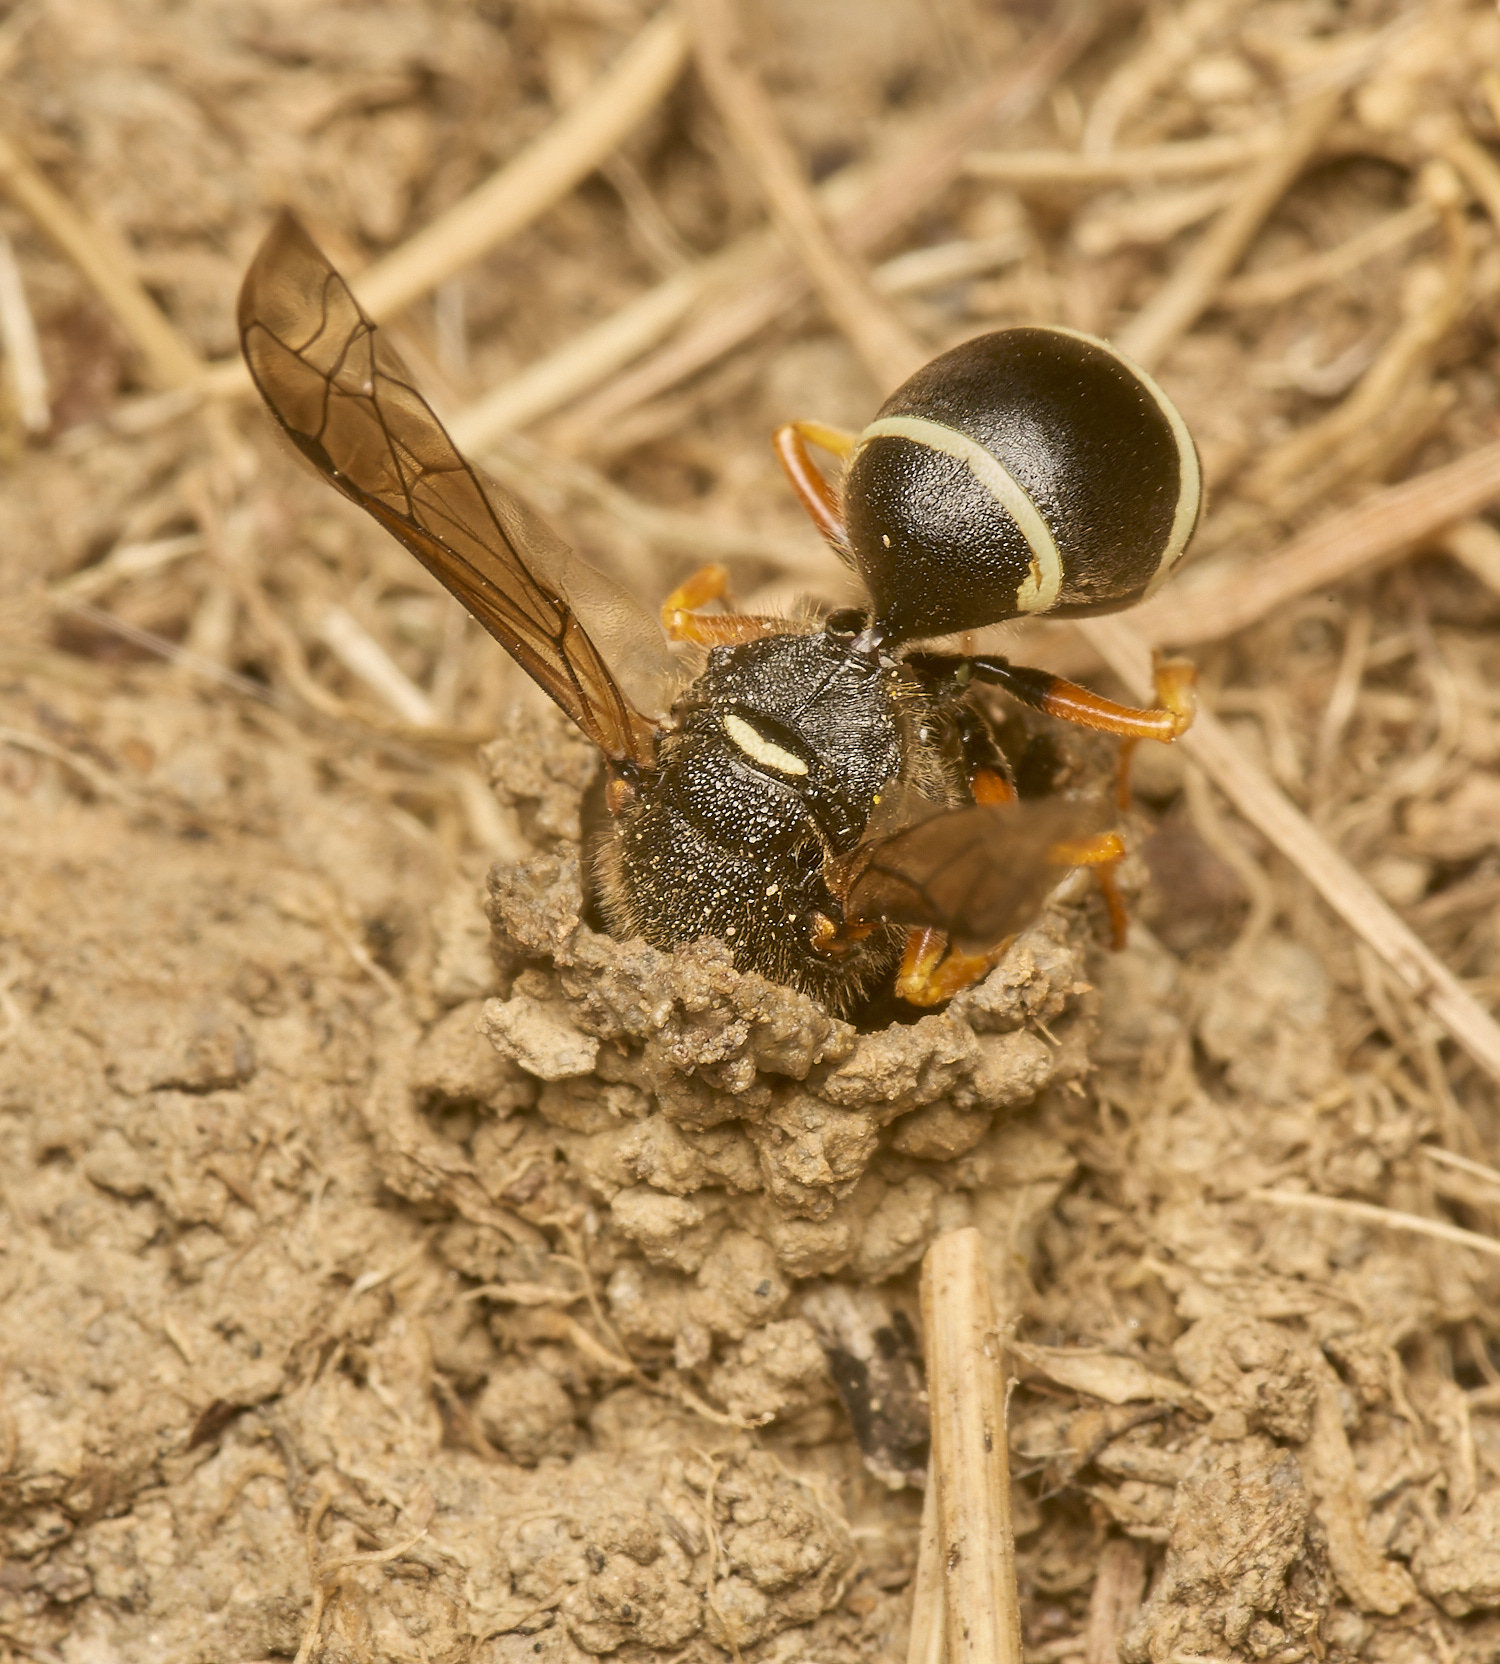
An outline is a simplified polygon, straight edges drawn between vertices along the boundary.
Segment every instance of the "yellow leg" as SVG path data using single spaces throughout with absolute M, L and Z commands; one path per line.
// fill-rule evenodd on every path
M 1053 845 L 1049 854 L 1049 861 L 1058 866 L 1108 867 L 1117 864 L 1125 856 L 1125 844 L 1117 832 L 1111 831 L 1082 839 L 1066 841 Z
M 901 966 L 895 984 L 896 996 L 920 1008 L 938 1005 L 980 980 L 997 962 L 1009 944 L 1010 937 L 987 954 L 975 955 L 951 950 L 944 933 L 927 928 L 909 930 Z
M 780 621 L 755 615 L 745 615 L 727 611 L 721 614 L 703 614 L 697 610 L 717 600 L 729 605 L 729 570 L 720 564 L 710 562 L 693 573 L 667 597 L 661 608 L 662 625 L 669 639 L 707 646 L 724 645 L 755 639 L 784 627 Z
M 859 436 L 849 431 L 815 421 L 800 420 L 791 424 L 805 440 L 843 459 L 847 459 L 851 455 Z
M 911 1004 L 925 1008 L 941 1004 L 980 980 L 998 962 L 1013 938 L 1008 937 L 985 954 L 972 954 L 950 948 L 945 933 L 927 926 L 909 929 L 895 985 L 896 995 Z M 1112 872 L 1125 855 L 1125 846 L 1118 833 L 1108 832 L 1084 839 L 1059 843 L 1052 847 L 1051 858 L 1058 866 L 1095 868 L 1109 909 L 1115 948 L 1123 947 L 1127 920 Z
M 1122 951 L 1128 942 L 1128 915 L 1116 881 L 1115 870 L 1126 854 L 1124 842 L 1118 833 L 1111 831 L 1086 839 L 1055 845 L 1052 854 L 1059 863 L 1093 869 L 1107 908 L 1111 927 L 1111 944 L 1115 951 Z
M 727 601 L 729 594 L 729 573 L 727 567 L 717 563 L 709 563 L 702 566 L 687 577 L 663 602 L 661 612 L 662 625 L 670 631 L 673 618 L 681 612 L 695 611 L 714 601 Z
M 1196 666 L 1188 660 L 1164 658 L 1158 650 L 1153 652 L 1153 686 L 1157 704 L 1174 715 L 1177 724 L 1171 738 L 1176 739 L 1191 726 L 1196 714 Z

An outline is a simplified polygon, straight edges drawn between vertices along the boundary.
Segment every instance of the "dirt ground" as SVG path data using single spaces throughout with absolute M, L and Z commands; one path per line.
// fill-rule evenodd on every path
M 23 0 L 0 19 L 0 872 L 0 1662 L 246 1664 L 259 1660 L 836 1664 L 906 1658 L 925 1451 L 916 1267 L 937 1232 L 978 1225 L 1009 1330 L 1009 1432 L 1027 1661 L 1500 1661 L 1500 1086 L 1299 869 L 1177 752 L 1145 746 L 1129 829 L 1130 946 L 1114 953 L 1093 882 L 1070 881 L 982 985 L 917 1023 L 851 1025 L 698 942 L 666 955 L 589 928 L 577 844 L 595 753 L 401 550 L 294 463 L 235 383 L 234 293 L 274 208 L 290 202 L 350 273 L 379 264 L 589 100 L 651 18 L 638 0 L 292 5 Z M 1223 0 L 1078 13 L 976 0 L 742 0 L 749 55 L 802 166 L 837 215 L 878 181 L 853 242 L 887 317 L 928 353 L 1008 323 L 1056 322 L 1126 340 L 1180 404 L 1202 452 L 1209 506 L 1183 582 L 1245 590 L 1288 541 L 1500 441 L 1500 19 L 1488 4 Z M 518 229 L 432 278 L 389 321 L 425 388 L 498 475 L 652 603 L 705 558 L 723 558 L 749 607 L 856 598 L 781 482 L 765 434 L 794 415 L 861 427 L 883 396 L 878 365 L 767 241 L 755 165 L 692 64 L 678 61 L 622 144 Z M 1174 628 L 1233 739 L 1488 1009 L 1500 993 L 1500 537 L 1475 497 L 1365 564 Z M 1121 692 L 1084 637 L 1060 624 L 997 634 L 1001 649 Z M 675 284 L 690 300 L 612 359 L 601 328 Z M 989 118 L 952 121 L 987 86 Z

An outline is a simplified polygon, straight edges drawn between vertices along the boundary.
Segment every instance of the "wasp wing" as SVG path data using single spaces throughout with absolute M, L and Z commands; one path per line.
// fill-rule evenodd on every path
M 1103 830 L 1112 818 L 1103 801 L 1053 799 L 995 805 L 971 806 L 942 813 L 859 848 L 847 873 L 844 901 L 846 918 L 853 922 L 881 922 L 942 930 L 961 951 L 980 953 L 989 951 L 1036 916 L 1047 894 L 1076 862 L 1065 845 Z
M 580 618 L 581 611 L 605 638 L 626 636 L 640 621 L 660 636 L 660 629 L 623 589 L 573 555 L 547 526 L 502 488 L 482 483 L 411 382 L 406 367 L 294 216 L 284 210 L 261 245 L 242 283 L 237 310 L 242 349 L 256 386 L 290 440 L 326 479 L 392 533 L 463 605 L 610 758 L 648 766 L 654 758 L 655 724 L 628 700 Z

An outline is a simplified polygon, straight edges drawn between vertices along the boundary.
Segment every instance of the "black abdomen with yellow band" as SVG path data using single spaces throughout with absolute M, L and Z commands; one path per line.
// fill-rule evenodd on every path
M 874 614 L 886 642 L 920 639 L 1027 615 L 1073 616 L 1119 610 L 1141 599 L 1164 580 L 1187 545 L 1199 513 L 1201 485 L 1197 454 L 1180 415 L 1147 373 L 1094 337 L 1059 328 L 1026 327 L 980 336 L 936 358 L 900 387 L 856 441 L 843 481 L 843 507 L 849 553 L 871 591 Z

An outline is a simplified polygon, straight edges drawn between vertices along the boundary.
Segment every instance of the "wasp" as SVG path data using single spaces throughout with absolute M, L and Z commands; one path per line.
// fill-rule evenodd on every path
M 1044 713 L 1134 741 L 1177 738 L 1194 715 L 1191 667 L 1159 663 L 1154 708 L 1130 708 L 1005 657 L 923 651 L 921 643 L 1024 616 L 1076 617 L 1115 611 L 1153 593 L 1182 556 L 1198 518 L 1201 490 L 1198 456 L 1181 417 L 1154 380 L 1099 339 L 1063 328 L 1017 327 L 968 340 L 916 372 L 857 437 L 808 421 L 779 428 L 773 443 L 795 491 L 821 533 L 863 582 L 869 605 L 799 621 L 704 610 L 727 595 L 724 569 L 705 566 L 667 598 L 659 622 L 618 584 L 580 559 L 514 495 L 480 476 L 458 451 L 393 350 L 293 215 L 282 213 L 252 261 L 238 299 L 241 345 L 256 386 L 287 437 L 329 483 L 390 531 L 468 610 L 603 753 L 605 805 L 588 850 L 600 911 L 612 933 L 667 949 L 707 936 L 726 943 L 735 961 L 846 1013 L 894 975 L 898 997 L 931 1008 L 981 977 L 1071 866 L 1109 867 L 1124 851 L 1103 800 L 1018 799 L 1013 775 L 974 692 L 987 684 Z M 706 649 L 703 671 L 684 688 L 670 640 Z M 837 490 L 812 458 L 812 446 L 844 459 Z

